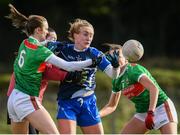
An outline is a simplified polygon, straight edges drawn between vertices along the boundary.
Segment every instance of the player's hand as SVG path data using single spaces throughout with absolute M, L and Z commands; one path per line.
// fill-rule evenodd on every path
M 108 53 L 107 52 L 106 57 L 111 63 L 111 64 L 114 68 L 118 68 L 119 66 L 119 51 L 115 51 L 117 50 L 113 51 L 113 53 L 112 54 Z
M 68 72 L 64 80 L 65 82 L 72 83 L 77 83 L 81 85 L 85 82 L 86 82 L 87 78 L 87 76 L 88 72 L 84 70 L 82 71 L 80 71 Z
M 152 111 L 148 111 L 147 114 L 145 121 L 146 128 L 150 130 L 152 130 L 154 127 L 154 112 Z

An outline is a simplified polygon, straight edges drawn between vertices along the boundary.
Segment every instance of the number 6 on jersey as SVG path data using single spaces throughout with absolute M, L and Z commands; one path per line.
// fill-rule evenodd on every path
M 19 67 L 20 67 L 21 69 L 24 64 L 24 57 L 26 53 L 25 50 L 22 50 L 20 54 L 20 56 L 18 62 Z

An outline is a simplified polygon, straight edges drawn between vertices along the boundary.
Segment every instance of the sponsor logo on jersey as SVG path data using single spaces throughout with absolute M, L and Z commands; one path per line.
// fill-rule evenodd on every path
M 67 57 L 72 60 L 76 60 L 75 59 L 73 56 L 69 55 Z
M 145 90 L 144 85 L 143 87 L 140 83 L 136 83 L 132 85 L 131 85 L 128 87 L 122 90 L 123 95 L 124 95 L 129 98 L 129 99 L 139 95 Z

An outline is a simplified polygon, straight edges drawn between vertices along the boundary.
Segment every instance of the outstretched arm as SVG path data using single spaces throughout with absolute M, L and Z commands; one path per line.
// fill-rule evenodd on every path
M 110 61 L 111 65 L 112 66 L 108 66 L 108 67 L 105 71 L 106 74 L 110 77 L 114 79 L 117 78 L 120 72 L 119 59 L 119 51 L 114 50 L 114 51 L 110 53 L 110 52 L 106 54 L 106 59 L 108 59 Z
M 109 65 L 104 72 L 110 77 L 110 78 L 115 79 L 117 78 L 120 72 L 120 67 L 114 68 L 113 66 Z
M 90 59 L 83 61 L 75 61 L 69 62 L 62 59 L 53 54 L 52 54 L 47 61 L 47 62 L 52 64 L 58 67 L 68 71 L 80 71 L 84 68 L 89 66 L 92 65 L 92 59 Z
M 108 104 L 107 104 L 99 111 L 100 115 L 100 117 L 103 117 L 108 115 L 115 111 L 119 102 L 120 96 L 121 96 L 121 92 L 116 93 L 112 92 L 109 100 Z

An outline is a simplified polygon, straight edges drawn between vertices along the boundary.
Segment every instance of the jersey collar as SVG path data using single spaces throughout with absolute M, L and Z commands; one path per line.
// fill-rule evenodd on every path
M 82 49 L 84 50 L 80 50 L 76 48 L 75 47 L 74 45 L 74 50 L 78 52 L 84 52 L 89 48 Z
M 37 40 L 39 39 L 34 38 L 36 37 L 30 36 L 29 37 L 30 41 L 31 41 L 35 44 L 39 46 L 42 44 Z
M 129 63 L 127 63 L 124 68 L 122 72 L 120 72 L 119 77 L 120 77 L 124 74 L 128 67 Z

